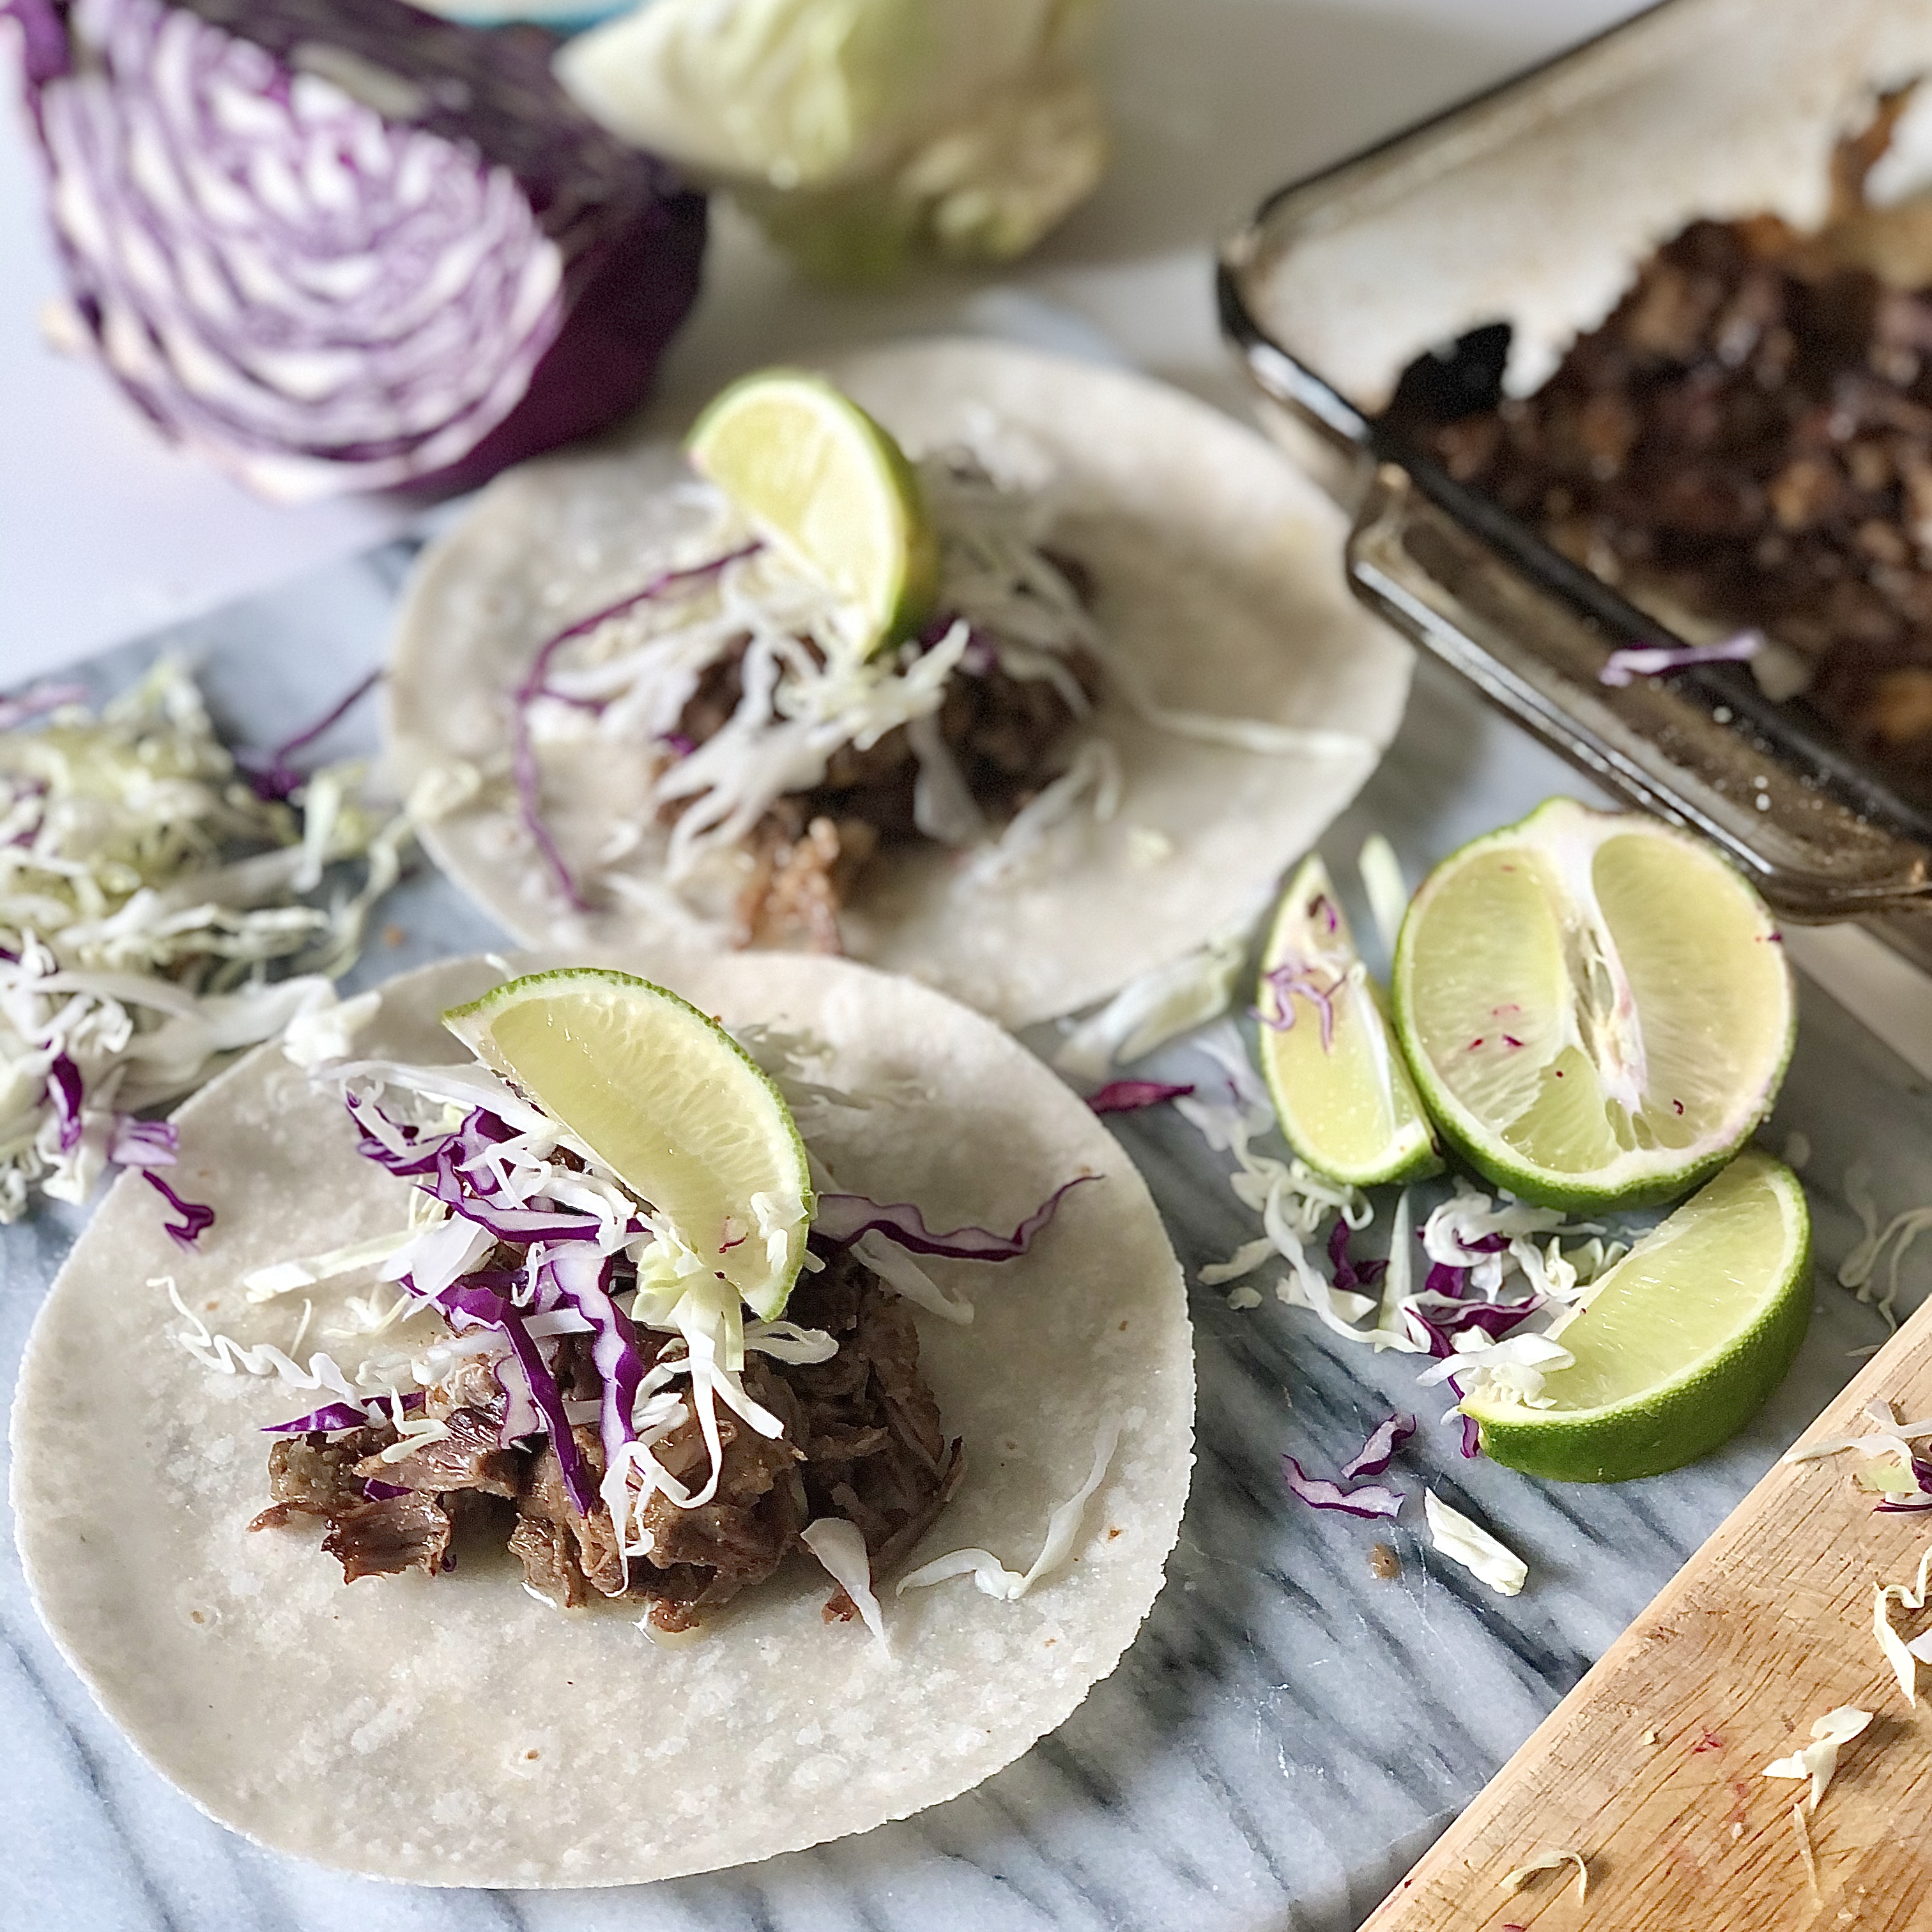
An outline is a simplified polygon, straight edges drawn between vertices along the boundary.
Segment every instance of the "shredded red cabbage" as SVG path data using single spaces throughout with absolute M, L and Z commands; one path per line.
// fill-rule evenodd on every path
M 868 1232 L 877 1232 L 908 1251 L 943 1258 L 986 1261 L 1010 1260 L 1025 1254 L 1034 1238 L 1052 1220 L 1063 1198 L 1076 1187 L 1100 1177 L 1084 1173 L 1063 1184 L 1008 1235 L 971 1226 L 939 1234 L 928 1228 L 919 1207 L 912 1204 L 882 1204 L 861 1194 L 820 1193 L 812 1236 L 837 1248 L 848 1246 Z
M 62 1154 L 71 1152 L 80 1144 L 83 1132 L 82 1114 L 83 1083 L 77 1065 L 64 1052 L 56 1057 L 50 1066 L 46 1077 L 46 1091 L 58 1123 L 58 1147 Z
M 1366 1484 L 1348 1490 L 1334 1481 L 1307 1478 L 1294 1457 L 1284 1454 L 1281 1460 L 1284 1480 L 1291 1493 L 1312 1508 L 1367 1520 L 1394 1518 L 1399 1514 L 1405 1498 L 1401 1492 L 1384 1485 Z
M 367 1498 L 373 1502 L 389 1499 L 410 1493 L 406 1486 L 394 1485 L 373 1478 L 364 1478 L 363 1484 L 364 1494 Z M 444 1568 L 451 1568 L 454 1565 L 446 1558 Z
M 288 763 L 291 757 L 329 730 L 382 681 L 384 674 L 380 668 L 369 673 L 319 719 L 264 754 L 242 751 L 236 753 L 236 760 L 257 797 L 268 802 L 284 802 L 305 783 L 308 776 Z
M 1511 1304 L 1473 1303 L 1456 1305 L 1452 1315 L 1434 1318 L 1412 1301 L 1404 1311 L 1425 1332 L 1430 1354 L 1441 1360 L 1458 1352 L 1452 1336 L 1468 1328 L 1477 1328 L 1493 1340 L 1501 1340 L 1546 1304 L 1545 1297 L 1533 1295 L 1520 1302 Z
M 1088 1097 L 1088 1106 L 1096 1115 L 1142 1110 L 1177 1098 L 1190 1096 L 1196 1091 L 1193 1084 L 1168 1084 L 1145 1079 L 1123 1078 L 1106 1084 Z
M 174 1166 L 178 1156 L 178 1130 L 170 1121 L 146 1121 L 130 1114 L 118 1113 L 115 1117 L 113 1136 L 109 1144 L 107 1157 L 111 1163 L 122 1166 L 142 1168 Z
M 1332 1051 L 1335 1018 L 1333 999 L 1346 983 L 1344 977 L 1336 977 L 1324 986 L 1316 977 L 1312 968 L 1304 962 L 1288 960 L 1263 974 L 1263 982 L 1274 992 L 1276 1010 L 1272 1015 L 1258 1007 L 1252 1010 L 1253 1017 L 1275 1031 L 1291 1031 L 1296 1023 L 1293 998 L 1298 994 L 1309 1001 L 1317 1010 L 1324 1052 Z
M 1417 1431 L 1418 1422 L 1414 1414 L 1397 1413 L 1389 1417 L 1369 1436 L 1361 1448 L 1340 1472 L 1342 1481 L 1351 1481 L 1360 1477 L 1381 1475 L 1388 1467 L 1397 1448 Z
M 1379 1284 L 1389 1265 L 1387 1258 L 1371 1258 L 1357 1264 L 1351 1261 L 1349 1246 L 1353 1232 L 1345 1218 L 1338 1216 L 1328 1244 L 1334 1287 L 1349 1292 L 1366 1292 Z
M 529 707 L 540 697 L 554 696 L 544 684 L 554 657 L 564 646 L 681 586 L 716 575 L 733 562 L 754 553 L 760 546 L 755 540 L 721 556 L 693 566 L 661 572 L 636 592 L 569 625 L 540 646 L 524 676 L 512 693 L 512 770 L 524 823 L 544 861 L 573 910 L 587 911 L 589 904 L 543 818 L 541 804 L 541 777 L 528 720 Z
M 10 731 L 34 718 L 68 704 L 86 702 L 90 694 L 87 686 L 76 682 L 44 682 L 12 698 L 0 698 L 0 731 Z M 8 10 L 0 7 L 0 14 Z
M 543 1264 L 563 1299 L 590 1322 L 593 1330 L 592 1361 L 602 1380 L 600 1432 L 607 1469 L 614 1467 L 622 1448 L 634 1438 L 632 1417 L 638 1392 L 646 1370 L 634 1324 L 610 1297 L 612 1258 L 574 1247 L 547 1256 Z
M 280 1424 L 264 1426 L 260 1432 L 279 1434 L 287 1433 L 333 1432 L 364 1426 L 371 1420 L 368 1409 L 361 1404 L 341 1401 L 329 1403 L 308 1414 Z
M 578 1514 L 588 1517 L 598 1506 L 597 1490 L 576 1443 L 556 1381 L 536 1340 L 530 1334 L 524 1316 L 504 1294 L 484 1285 L 480 1274 L 461 1278 L 432 1299 L 446 1313 L 462 1318 L 463 1325 L 483 1325 L 500 1330 L 508 1340 L 556 1455 L 566 1492 Z M 400 1284 L 413 1294 L 414 1285 L 406 1275 Z
M 394 1121 L 374 1105 L 350 1094 L 344 1102 L 358 1130 L 358 1152 L 393 1174 L 413 1179 L 424 1192 L 502 1240 L 525 1246 L 538 1240 L 568 1242 L 597 1240 L 604 1225 L 596 1216 L 538 1203 L 506 1204 L 494 1174 L 478 1160 L 490 1147 L 514 1138 L 514 1130 L 499 1117 L 482 1107 L 471 1109 L 457 1130 L 428 1137 L 412 1126 Z M 372 1130 L 364 1113 L 374 1114 L 400 1148 Z
M 259 1432 L 273 1433 L 334 1432 L 360 1427 L 387 1419 L 392 1411 L 387 1398 L 374 1397 L 363 1403 L 340 1401 L 329 1403 L 307 1414 L 281 1424 L 265 1426 Z M 413 1390 L 402 1394 L 398 1399 L 405 1414 L 420 1412 L 426 1400 L 422 1391 Z
M 1916 1496 L 1887 1496 L 1874 1506 L 1876 1513 L 1919 1513 L 1932 1509 L 1932 1463 L 1913 1454 L 1908 1458 L 1908 1466 L 1920 1492 Z
M 453 1213 L 486 1229 L 501 1240 L 525 1246 L 539 1240 L 563 1243 L 597 1240 L 604 1225 L 596 1216 L 536 1203 L 512 1206 L 491 1198 L 496 1191 L 492 1178 L 462 1172 L 454 1166 L 448 1146 L 439 1154 L 433 1176 L 418 1180 L 422 1190 L 450 1208 Z
M 1480 1456 L 1480 1426 L 1473 1418 L 1464 1414 L 1461 1418 L 1461 1435 L 1460 1452 L 1466 1459 L 1475 1460 Z M 1456 1390 L 1460 1397 L 1461 1391 L 1458 1385 Z
M 1762 650 L 1766 640 L 1762 632 L 1748 628 L 1721 642 L 1705 646 L 1684 645 L 1622 648 L 1611 652 L 1598 674 L 1602 685 L 1618 688 L 1628 686 L 1636 676 L 1664 674 L 1682 668 L 1711 662 L 1749 661 Z
M 150 1166 L 137 1169 L 149 1185 L 161 1195 L 170 1208 L 180 1217 L 178 1222 L 165 1222 L 166 1232 L 184 1250 L 194 1250 L 202 1234 L 214 1224 L 216 1211 L 208 1205 L 186 1201 Z

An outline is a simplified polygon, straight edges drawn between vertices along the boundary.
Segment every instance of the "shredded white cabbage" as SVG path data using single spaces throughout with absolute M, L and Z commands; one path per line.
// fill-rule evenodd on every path
M 1881 1226 L 1868 1168 L 1862 1162 L 1848 1170 L 1844 1179 L 1846 1198 L 1862 1222 L 1863 1236 L 1840 1264 L 1837 1277 L 1842 1286 L 1854 1289 L 1858 1301 L 1875 1306 L 1889 1329 L 1897 1329 L 1896 1302 L 1901 1288 L 1900 1271 L 1906 1255 L 1920 1235 L 1932 1227 L 1932 1206 L 1921 1206 L 1904 1210 Z M 1874 1293 L 1874 1279 L 1888 1248 L 1891 1250 L 1883 1293 Z
M 1378 936 L 1387 953 L 1393 958 L 1410 895 L 1399 860 L 1388 839 L 1378 832 L 1366 838 L 1358 856 L 1358 868 Z
M 929 1586 L 961 1575 L 970 1574 L 980 1592 L 1007 1602 L 1018 1600 L 1068 1558 L 1078 1536 L 1086 1504 L 1102 1484 L 1118 1447 L 1123 1426 L 1119 1420 L 1103 1421 L 1096 1432 L 1094 1456 L 1089 1473 L 1079 1490 L 1051 1513 L 1042 1550 L 1029 1569 L 1022 1574 L 1006 1569 L 990 1552 L 976 1548 L 956 1550 L 938 1558 L 898 1580 L 895 1594 Z
M 1556 1848 L 1541 1852 L 1508 1874 L 1501 1882 L 1501 1888 L 1513 1893 L 1521 1889 L 1532 1878 L 1546 1870 L 1558 1870 L 1574 1864 L 1576 1871 L 1576 1898 L 1580 1905 L 1587 1900 L 1589 1870 L 1582 1854 L 1569 1848 Z
M 1098 1012 L 1075 1027 L 1053 1058 L 1056 1070 L 1077 1077 L 1104 1081 L 1114 1064 L 1130 1064 L 1172 1038 L 1217 1019 L 1226 1012 L 1247 948 L 1245 935 L 1228 935 L 1130 981 Z
M 1433 1547 L 1465 1568 L 1498 1594 L 1513 1597 L 1520 1592 L 1528 1576 L 1528 1564 L 1490 1532 L 1464 1514 L 1440 1501 L 1433 1490 L 1426 1490 L 1424 1497 L 1426 1516 Z
M 1814 1721 L 1810 1729 L 1812 1743 L 1765 1766 L 1761 1775 L 1775 1778 L 1809 1778 L 1810 1786 L 1808 1809 L 1814 1813 L 1834 1773 L 1840 1747 L 1862 1732 L 1872 1720 L 1872 1713 L 1843 1706 Z
M 293 1291 L 352 1274 L 385 1261 L 413 1238 L 415 1230 L 405 1227 L 304 1258 L 268 1264 L 245 1273 L 240 1280 L 249 1301 L 265 1301 Z
M 1520 1331 L 1496 1340 L 1480 1328 L 1471 1327 L 1456 1337 L 1457 1352 L 1436 1360 L 1416 1378 L 1420 1386 L 1433 1386 L 1456 1376 L 1468 1378 L 1460 1387 L 1461 1396 L 1540 1408 L 1553 1406 L 1553 1400 L 1541 1395 L 1546 1374 L 1573 1366 L 1576 1358 L 1544 1334 Z
M 888 1656 L 891 1654 L 880 1605 L 872 1586 L 870 1559 L 862 1533 L 851 1522 L 827 1516 L 814 1520 L 800 1532 L 800 1539 L 835 1581 L 846 1591 L 870 1633 Z
M 244 1349 L 226 1334 L 211 1332 L 204 1322 L 183 1303 L 173 1276 L 151 1277 L 146 1286 L 163 1288 L 177 1312 L 191 1325 L 187 1332 L 177 1331 L 175 1339 L 207 1369 L 221 1374 L 275 1378 L 285 1387 L 299 1392 L 325 1390 L 350 1400 L 360 1400 L 364 1394 L 326 1352 L 312 1354 L 306 1371 L 276 1345 L 264 1342 Z
M 34 1189 L 67 1200 L 84 1200 L 112 1158 L 118 1121 L 194 1090 L 230 1054 L 293 1027 L 296 1053 L 311 1052 L 355 1024 L 338 1012 L 330 980 L 354 960 L 370 904 L 397 878 L 410 826 L 406 814 L 380 817 L 356 802 L 359 766 L 319 770 L 295 796 L 304 811 L 256 798 L 215 736 L 198 691 L 181 664 L 166 658 L 96 714 L 73 702 L 40 712 L 16 706 L 0 734 L 0 1222 L 23 1214 Z M 366 869 L 361 888 L 326 908 L 295 902 L 320 883 L 325 866 L 359 856 Z M 56 1078 L 78 1079 L 77 1125 L 56 1100 Z M 269 984 L 262 974 L 283 963 L 291 976 Z

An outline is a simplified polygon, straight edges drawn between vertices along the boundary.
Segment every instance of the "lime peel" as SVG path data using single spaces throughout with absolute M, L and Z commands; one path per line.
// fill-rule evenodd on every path
M 1582 1312 L 1563 1325 L 1562 1345 L 1575 1359 L 1542 1369 L 1541 1408 L 1502 1399 L 1489 1387 L 1466 1393 L 1461 1408 L 1480 1425 L 1484 1448 L 1504 1464 L 1558 1480 L 1613 1480 L 1662 1472 L 1696 1459 L 1724 1442 L 1756 1411 L 1787 1370 L 1808 1327 L 1810 1310 L 1810 1221 L 1800 1184 L 1781 1164 L 1756 1151 L 1746 1153 L 1676 1210 L 1586 1290 Z

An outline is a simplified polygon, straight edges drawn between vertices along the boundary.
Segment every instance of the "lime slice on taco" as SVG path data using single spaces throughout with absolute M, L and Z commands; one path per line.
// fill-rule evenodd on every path
M 1368 773 L 1402 713 L 1409 652 L 1352 600 L 1333 562 L 1346 530 L 1333 505 L 1260 438 L 1202 404 L 1142 377 L 988 343 L 923 342 L 854 354 L 820 374 L 764 371 L 718 397 L 683 448 L 664 442 L 550 458 L 500 477 L 424 555 L 400 610 L 386 693 L 398 764 L 429 802 L 422 836 L 444 871 L 527 944 L 614 950 L 670 985 L 682 959 L 731 946 L 838 952 L 919 978 L 1016 1027 L 1088 1007 L 1252 919 Z
M 806 1149 L 779 1088 L 721 1026 L 674 994 L 630 974 L 579 968 L 517 978 L 442 1016 L 445 1025 L 482 1060 L 561 1121 L 644 1202 L 666 1216 L 684 1240 L 762 1318 L 778 1317 L 803 1261 L 812 1195 Z
M 733 499 L 758 532 L 849 602 L 854 615 L 848 641 L 859 657 L 916 632 L 931 616 L 938 586 L 939 550 L 916 472 L 887 430 L 826 380 L 794 370 L 771 370 L 740 379 L 706 406 L 686 444 L 694 467 Z

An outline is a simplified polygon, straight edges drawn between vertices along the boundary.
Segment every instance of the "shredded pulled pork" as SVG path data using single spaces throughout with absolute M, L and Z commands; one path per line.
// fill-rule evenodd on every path
M 1694 222 L 1641 264 L 1634 283 L 1603 325 L 1580 338 L 1537 394 L 1449 421 L 1411 422 L 1450 472 L 1540 529 L 1557 548 L 1664 615 L 1761 629 L 1778 647 L 1756 660 L 1761 683 L 1774 699 L 1793 696 L 1906 792 L 1932 799 L 1932 204 L 1924 198 L 1877 210 L 1863 202 L 1863 173 L 1883 148 L 1896 102 L 1838 158 L 1833 218 L 1820 232 L 1802 234 L 1773 216 Z
M 920 762 L 910 730 L 902 724 L 865 747 L 849 742 L 832 754 L 821 782 L 808 790 L 782 795 L 745 842 L 752 866 L 737 904 L 738 943 L 840 952 L 838 914 L 856 892 L 868 864 L 879 852 L 926 838 L 916 799 Z M 994 647 L 976 640 L 948 679 L 936 719 L 938 736 L 975 806 L 994 828 L 1004 824 L 1059 772 L 1058 749 L 1077 716 L 1062 690 L 1048 677 L 1019 677 L 1002 668 Z M 735 644 L 703 672 L 671 734 L 685 756 L 706 742 L 730 722 L 740 704 L 746 639 Z M 1089 652 L 1072 647 L 1061 661 L 1090 703 L 1100 694 L 1102 670 Z M 1088 574 L 1072 559 L 1052 559 L 1086 601 Z M 674 823 L 691 801 L 668 800 L 661 816 Z M 922 646 L 944 633 L 935 626 Z
M 936 1401 L 920 1369 L 918 1337 L 909 1309 L 845 1250 L 794 1290 L 788 1316 L 836 1338 L 838 1354 L 817 1364 L 748 1358 L 742 1378 L 746 1393 L 783 1422 L 783 1436 L 772 1441 L 721 1413 L 722 1470 L 714 1500 L 687 1510 L 658 1492 L 643 1513 L 651 1548 L 624 1563 L 607 1509 L 578 1514 L 566 1491 L 555 1450 L 540 1438 L 500 1444 L 506 1404 L 488 1369 L 474 1362 L 428 1393 L 406 1440 L 390 1424 L 279 1438 L 268 1452 L 271 1504 L 249 1526 L 260 1530 L 310 1515 L 328 1523 L 324 1547 L 341 1562 L 346 1581 L 419 1568 L 432 1576 L 453 1565 L 452 1542 L 460 1534 L 508 1545 L 532 1587 L 560 1606 L 575 1608 L 597 1595 L 642 1600 L 653 1627 L 670 1633 L 695 1627 L 708 1612 L 775 1574 L 816 1518 L 844 1517 L 862 1533 L 875 1577 L 902 1560 L 944 1506 L 964 1473 L 960 1443 L 944 1438 Z M 699 1424 L 689 1418 L 656 1446 L 656 1456 L 674 1478 L 697 1484 L 708 1464 Z M 600 1387 L 585 1336 L 568 1336 L 555 1364 L 560 1391 L 570 1401 L 594 1398 Z M 577 1424 L 572 1436 L 594 1478 L 606 1467 L 597 1431 Z M 842 1587 L 827 1602 L 827 1620 L 849 1620 L 856 1610 Z

